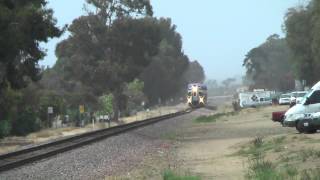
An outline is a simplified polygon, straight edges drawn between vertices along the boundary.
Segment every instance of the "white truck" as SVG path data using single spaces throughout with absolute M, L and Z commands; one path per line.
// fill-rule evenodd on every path
M 271 97 L 273 92 L 271 91 L 257 91 L 255 92 L 249 92 L 239 93 L 239 103 L 240 107 L 244 108 L 249 107 L 254 107 L 267 105 L 271 105 L 272 103 L 272 99 Z

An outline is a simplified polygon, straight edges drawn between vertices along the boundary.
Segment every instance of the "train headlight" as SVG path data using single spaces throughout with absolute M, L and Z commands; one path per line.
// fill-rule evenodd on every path
M 206 103 L 204 101 L 204 97 L 200 97 L 199 102 L 203 104 Z
M 191 98 L 189 96 L 187 99 L 187 102 L 191 104 L 192 102 Z

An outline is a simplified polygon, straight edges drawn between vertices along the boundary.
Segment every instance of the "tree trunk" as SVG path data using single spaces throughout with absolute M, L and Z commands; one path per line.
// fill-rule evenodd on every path
M 119 107 L 120 103 L 119 102 L 120 98 L 120 94 L 119 91 L 115 91 L 113 94 L 113 107 L 114 115 L 113 119 L 116 121 L 120 120 L 119 119 L 119 112 L 120 108 Z

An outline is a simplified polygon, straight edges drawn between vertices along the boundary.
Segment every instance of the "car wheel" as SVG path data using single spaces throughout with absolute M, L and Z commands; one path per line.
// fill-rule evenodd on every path
M 301 121 L 304 131 L 305 132 L 309 134 L 312 134 L 317 132 L 317 129 L 311 124 L 309 120 L 303 120 Z
M 297 122 L 296 125 L 296 130 L 300 133 L 304 133 L 304 128 L 302 120 L 301 120 Z
M 298 123 L 298 127 L 302 129 L 302 132 L 310 134 L 316 133 L 317 131 L 316 127 L 315 129 L 314 127 L 310 122 L 309 120 L 305 119 L 304 120 L 300 120 Z

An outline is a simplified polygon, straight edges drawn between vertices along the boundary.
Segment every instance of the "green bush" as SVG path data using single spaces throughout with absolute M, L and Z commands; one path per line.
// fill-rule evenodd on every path
M 11 129 L 11 123 L 7 120 L 1 120 L 0 123 L 0 138 L 6 137 L 6 136 L 10 135 Z
M 37 117 L 35 113 L 32 110 L 28 109 L 19 113 L 17 119 L 13 122 L 12 127 L 12 132 L 14 135 L 23 136 L 28 134 L 29 133 L 34 132 L 40 130 L 40 123 L 37 119 Z
M 176 175 L 173 171 L 169 170 L 166 170 L 163 174 L 163 180 L 201 180 L 201 178 L 197 176 L 184 176 Z

